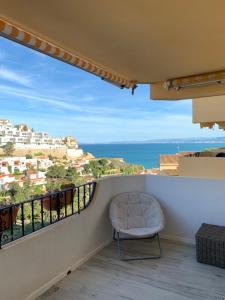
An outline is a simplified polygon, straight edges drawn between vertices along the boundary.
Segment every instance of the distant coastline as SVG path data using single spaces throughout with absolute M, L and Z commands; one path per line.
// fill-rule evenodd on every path
M 221 136 L 219 137 L 215 137 L 209 138 L 209 137 L 189 138 L 179 138 L 159 139 L 155 139 L 139 141 L 121 141 L 101 142 L 82 142 L 79 144 L 84 145 L 95 145 L 122 144 L 166 144 L 171 143 L 175 144 L 180 143 L 184 144 L 186 143 L 191 144 L 189 143 L 200 144 L 208 144 L 213 143 L 211 144 L 218 143 L 225 144 L 225 137 Z

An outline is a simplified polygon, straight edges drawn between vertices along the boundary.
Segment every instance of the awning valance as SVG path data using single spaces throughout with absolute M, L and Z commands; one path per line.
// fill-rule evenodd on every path
M 205 128 L 212 129 L 217 125 L 219 128 L 220 129 L 225 130 L 225 122 L 217 121 L 219 122 L 201 122 L 200 125 L 201 128 Z
M 122 88 L 135 88 L 136 85 L 134 81 L 131 81 L 115 73 L 105 69 L 90 61 L 66 50 L 43 39 L 31 33 L 24 30 L 19 27 L 8 22 L 0 18 L 0 35 L 21 44 L 50 56 L 57 59 L 86 71 L 94 74 L 102 79 L 114 84 Z

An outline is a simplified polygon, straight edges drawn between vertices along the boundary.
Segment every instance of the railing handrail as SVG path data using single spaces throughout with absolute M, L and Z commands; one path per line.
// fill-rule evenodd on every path
M 37 231 L 54 223 L 58 222 L 75 214 L 79 214 L 89 206 L 94 196 L 97 182 L 93 181 L 77 186 L 63 189 L 59 191 L 49 193 L 20 202 L 7 205 L 7 204 L 0 208 L 0 248 L 4 245 L 9 243 L 16 239 L 22 238 L 22 237 Z M 18 235 L 17 230 L 21 233 Z M 19 212 L 20 217 L 17 216 Z
M 49 192 L 39 196 L 34 196 L 33 198 L 23 201 L 15 203 L 5 204 L 2 208 L 0 203 L 0 211 L 3 210 L 7 209 L 11 207 L 15 207 L 23 203 L 29 203 L 38 200 L 40 200 L 46 197 L 53 196 L 57 195 L 64 192 L 74 190 L 74 191 L 79 188 L 85 186 L 93 184 L 97 184 L 96 183 L 95 181 L 90 181 L 92 182 L 89 182 L 76 186 L 72 188 L 61 189 L 61 190 L 53 192 Z

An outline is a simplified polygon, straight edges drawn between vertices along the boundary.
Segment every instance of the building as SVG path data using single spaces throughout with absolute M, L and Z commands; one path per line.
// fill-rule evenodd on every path
M 62 138 L 54 138 L 48 135 L 48 133 L 42 132 L 36 132 L 32 129 L 31 129 L 25 124 L 14 125 L 8 120 L 0 120 L 0 146 L 4 146 L 7 142 L 11 142 L 14 143 L 15 147 L 23 147 L 23 145 L 42 145 L 61 146 L 65 145 Z
M 205 98 L 193 99 L 192 102 L 192 111 L 193 123 L 195 124 L 199 124 L 201 128 L 206 128 L 213 129 L 217 125 L 220 129 L 225 130 L 225 118 L 224 114 L 225 104 L 225 96 L 214 96 L 216 97 Z
M 14 125 L 8 120 L 0 119 L 0 146 L 3 146 L 10 142 L 14 144 L 15 149 L 39 150 L 48 149 L 46 150 L 57 149 L 62 149 L 68 157 L 77 158 L 83 155 L 83 150 L 79 148 L 77 142 L 75 138 L 70 136 L 61 138 L 62 137 L 54 137 L 50 136 L 45 132 L 36 132 L 25 124 Z
M 6 174 L 1 174 L 0 177 L 0 188 L 3 190 L 8 190 L 9 188 L 10 183 L 14 182 L 16 180 L 14 175 L 10 174 L 4 175 Z
M 0 173 L 2 173 L 6 174 L 18 172 L 20 173 L 24 172 L 27 168 L 27 161 L 26 157 L 0 157 Z
M 180 156 L 176 154 L 177 155 L 160 155 L 160 174 L 163 175 L 178 175 L 178 171 L 179 163 Z
M 18 172 L 18 173 L 22 173 L 28 169 L 32 168 L 36 169 L 40 169 L 47 170 L 51 165 L 52 167 L 53 163 L 49 158 L 41 156 L 42 157 L 37 157 L 30 159 L 25 158 L 27 157 L 0 157 L 0 173 L 8 174 Z
M 36 161 L 35 162 L 36 166 L 36 168 L 41 169 L 42 169 L 46 170 L 53 165 L 53 161 L 48 158 L 49 157 L 42 156 L 38 156 L 32 160 Z
M 191 155 L 194 153 L 192 152 L 179 152 L 175 154 L 172 154 L 160 155 L 160 175 L 177 176 L 179 175 L 180 161 L 182 157 L 186 157 Z
M 176 176 L 199 177 L 197 178 L 225 179 L 225 148 L 217 148 L 213 149 L 207 150 L 200 152 L 181 152 L 174 155 L 160 155 L 160 175 Z
M 223 148 L 213 149 L 200 152 L 193 153 L 193 154 L 181 157 L 179 163 L 179 176 L 185 176 L 202 178 L 221 179 L 225 179 L 225 149 Z
M 26 176 L 27 178 L 31 183 L 32 184 L 37 185 L 41 185 L 46 184 L 46 177 L 44 172 L 29 170 L 26 172 Z

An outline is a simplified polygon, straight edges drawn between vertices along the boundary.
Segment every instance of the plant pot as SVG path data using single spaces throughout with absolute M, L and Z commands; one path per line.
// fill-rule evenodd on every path
M 0 208 L 4 208 L 0 211 L 0 231 L 3 231 L 9 229 L 11 227 L 11 223 L 13 223 L 13 225 L 16 221 L 17 215 L 20 208 L 19 205 L 17 206 L 13 206 L 12 209 L 12 217 L 11 214 L 11 208 L 6 206 L 2 207 L 0 205 Z
M 50 195 L 43 198 L 43 207 L 48 211 L 52 210 L 53 211 L 57 211 L 64 207 L 66 206 L 64 205 L 69 205 L 72 203 L 73 199 L 73 195 L 72 190 L 67 190 L 63 192 L 59 192 L 58 194 L 50 196 Z

